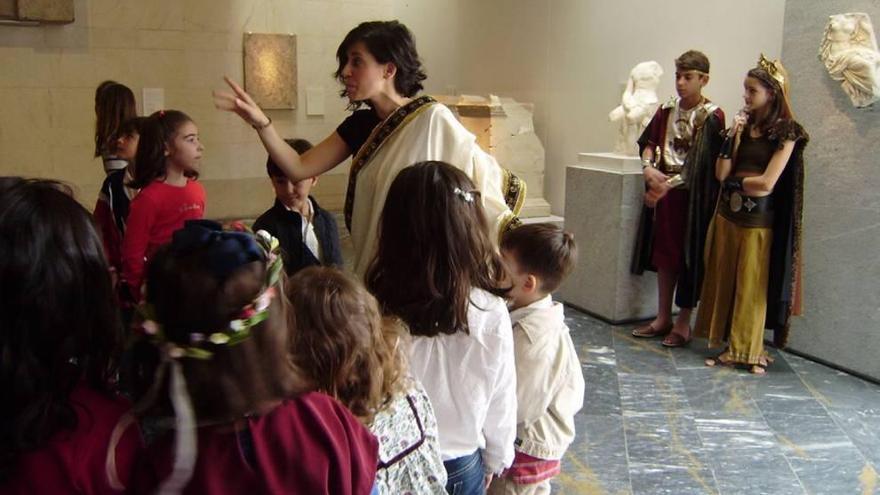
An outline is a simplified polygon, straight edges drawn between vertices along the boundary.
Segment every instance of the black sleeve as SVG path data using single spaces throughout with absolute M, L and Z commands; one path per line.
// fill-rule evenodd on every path
M 357 110 L 349 116 L 337 127 L 336 131 L 347 145 L 351 155 L 355 155 L 366 141 L 375 126 L 379 124 L 379 119 L 373 110 Z

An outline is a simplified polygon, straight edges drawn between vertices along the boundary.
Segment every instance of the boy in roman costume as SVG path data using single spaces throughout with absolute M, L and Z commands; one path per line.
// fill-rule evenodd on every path
M 663 346 L 674 347 L 684 346 L 691 340 L 690 315 L 698 300 L 703 273 L 703 253 L 706 234 L 717 201 L 718 187 L 713 168 L 721 145 L 725 119 L 723 110 L 702 95 L 702 88 L 709 82 L 709 59 L 701 52 L 689 50 L 676 59 L 676 88 L 678 96 L 660 107 L 638 141 L 646 185 L 645 204 L 641 218 L 632 267 L 633 274 L 641 274 L 648 269 L 658 273 L 658 315 L 652 322 L 633 331 L 633 336 L 646 338 L 664 335 Z M 673 323 L 671 312 L 673 294 L 680 313 Z

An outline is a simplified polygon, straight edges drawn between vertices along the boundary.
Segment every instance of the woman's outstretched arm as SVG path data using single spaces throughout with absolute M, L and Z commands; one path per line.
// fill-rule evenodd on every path
M 227 77 L 223 77 L 232 91 L 217 90 L 213 92 L 215 106 L 219 109 L 232 112 L 238 115 L 247 123 L 256 129 L 264 147 L 272 159 L 292 181 L 298 181 L 323 174 L 345 160 L 351 153 L 345 141 L 335 132 L 303 155 L 297 154 L 278 133 L 271 121 L 248 94 L 236 83 Z

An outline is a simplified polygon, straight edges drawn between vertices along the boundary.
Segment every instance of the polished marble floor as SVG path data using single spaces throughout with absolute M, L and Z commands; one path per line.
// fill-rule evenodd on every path
M 703 358 L 714 353 L 705 347 L 705 341 L 694 341 L 690 348 L 667 350 L 656 341 L 631 338 L 629 327 L 613 327 L 567 307 L 567 320 L 581 360 L 586 383 L 585 407 L 577 417 L 577 438 L 563 461 L 563 473 L 552 482 L 555 494 L 863 494 L 880 493 L 880 387 L 790 354 L 771 351 L 776 360 L 765 376 L 751 376 L 744 370 L 704 367 Z

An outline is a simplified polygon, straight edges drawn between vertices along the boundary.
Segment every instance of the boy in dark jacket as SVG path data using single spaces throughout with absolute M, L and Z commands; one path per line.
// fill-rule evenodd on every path
M 321 208 L 309 193 L 311 189 L 317 182 L 317 177 L 292 183 L 270 157 L 267 161 L 267 172 L 272 182 L 276 197 L 274 205 L 257 219 L 253 226 L 254 231 L 265 230 L 279 239 L 286 273 L 290 275 L 305 267 L 317 265 L 342 267 L 343 263 L 337 226 L 332 214 Z M 286 140 L 301 156 L 313 147 L 308 141 L 301 139 Z

